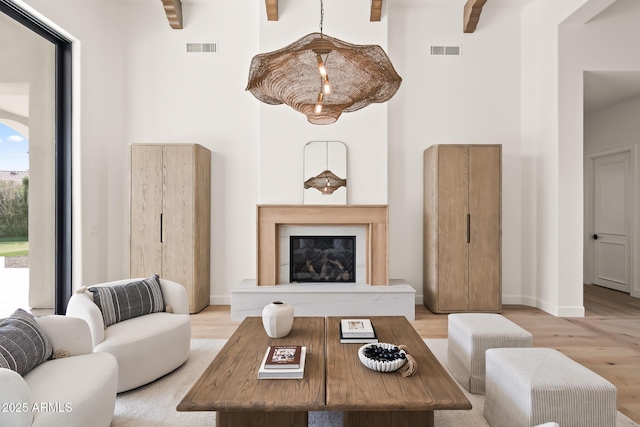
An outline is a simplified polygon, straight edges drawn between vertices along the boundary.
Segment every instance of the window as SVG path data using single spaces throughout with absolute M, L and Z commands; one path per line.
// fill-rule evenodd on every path
M 39 20 L 8 0 L 0 0 L 0 12 L 5 15 L 0 18 L 9 18 L 27 28 L 53 45 L 54 70 L 52 103 L 49 107 L 52 115 L 53 128 L 48 143 L 48 159 L 51 163 L 52 174 L 47 178 L 42 179 L 42 183 L 48 180 L 51 185 L 48 196 L 52 202 L 51 213 L 54 217 L 49 226 L 42 232 L 51 234 L 52 246 L 48 249 L 52 262 L 52 268 L 54 292 L 54 309 L 56 314 L 64 314 L 67 302 L 71 295 L 72 289 L 71 264 L 71 238 L 72 234 L 71 215 L 72 208 L 71 173 L 71 42 Z M 29 184 L 30 192 L 35 185 L 35 179 L 31 176 Z M 30 143 L 35 143 L 34 138 L 29 137 Z M 7 62 L 3 60 L 3 66 L 8 66 Z M 0 57 L 2 54 L 2 47 L 0 43 Z M 29 165 L 33 173 L 34 165 Z M 36 231 L 31 230 L 30 236 Z M 29 153 L 30 159 L 34 153 Z

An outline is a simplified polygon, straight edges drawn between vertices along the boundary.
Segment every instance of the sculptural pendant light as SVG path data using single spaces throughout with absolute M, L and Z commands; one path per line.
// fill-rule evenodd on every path
M 324 9 L 321 1 L 320 33 L 312 33 L 279 50 L 257 55 L 251 61 L 247 89 L 259 100 L 270 105 L 285 104 L 304 114 L 311 124 L 330 124 L 336 122 L 343 112 L 353 112 L 373 103 L 387 102 L 397 91 L 402 81 L 383 49 L 376 45 L 354 45 L 329 36 L 323 33 L 323 23 Z
M 346 180 L 339 177 L 329 170 L 328 163 L 329 156 L 328 149 L 328 140 L 325 147 L 325 155 L 326 159 L 325 170 L 316 176 L 311 178 L 304 182 L 304 189 L 314 188 L 321 192 L 324 195 L 330 195 L 339 188 L 346 185 Z

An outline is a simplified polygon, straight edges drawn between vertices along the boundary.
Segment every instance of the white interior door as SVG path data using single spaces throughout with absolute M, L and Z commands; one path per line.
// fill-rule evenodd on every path
M 594 242 L 594 283 L 603 286 L 628 293 L 630 292 L 631 216 L 631 153 L 628 151 L 599 157 L 594 160 L 594 224 L 592 238 Z

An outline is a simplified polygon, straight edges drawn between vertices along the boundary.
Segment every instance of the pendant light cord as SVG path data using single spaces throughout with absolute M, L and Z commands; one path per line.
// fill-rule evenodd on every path
M 323 0 L 320 0 L 320 4 L 321 8 L 320 13 L 320 31 L 321 37 L 323 34 L 323 23 L 324 13 Z
M 326 141 L 325 150 L 326 163 L 326 167 L 325 170 L 328 170 L 328 141 Z

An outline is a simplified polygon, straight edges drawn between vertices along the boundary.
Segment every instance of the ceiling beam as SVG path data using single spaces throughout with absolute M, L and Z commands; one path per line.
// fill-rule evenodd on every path
M 482 10 L 482 8 L 488 0 L 468 0 L 464 8 L 464 22 L 463 29 L 464 33 L 473 33 L 477 26 Z
M 170 26 L 174 29 L 183 29 L 183 22 L 182 5 L 181 0 L 162 0 L 163 6 Z
M 265 0 L 268 21 L 278 21 L 278 0 Z
M 382 6 L 383 0 L 371 0 L 370 22 L 379 21 L 381 20 L 382 10 Z

